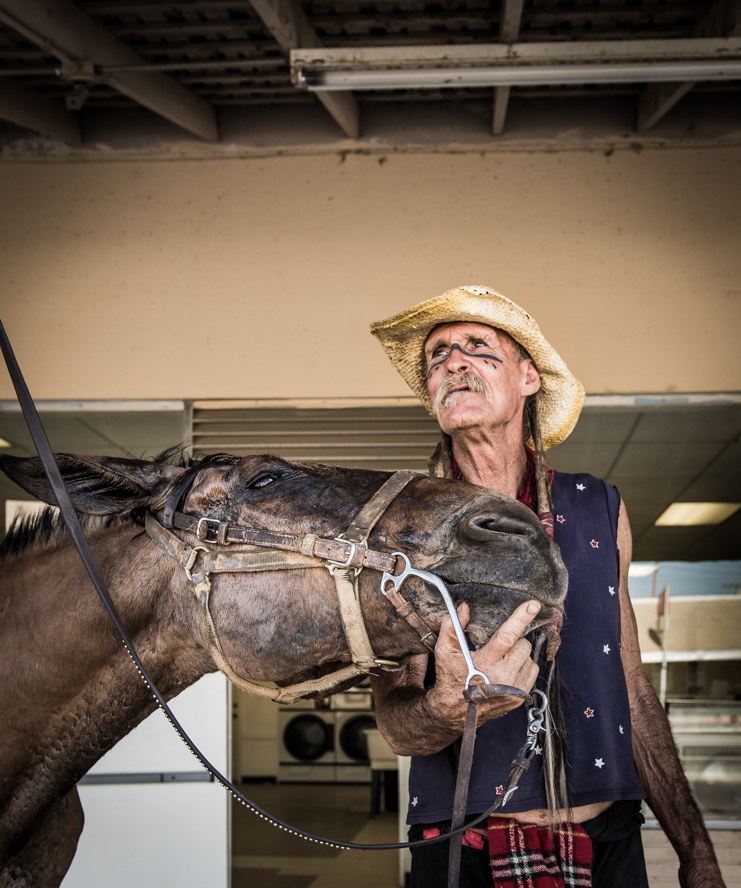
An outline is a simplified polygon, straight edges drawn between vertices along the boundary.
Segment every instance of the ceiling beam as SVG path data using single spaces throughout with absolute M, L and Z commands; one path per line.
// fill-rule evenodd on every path
M 501 43 L 510 44 L 514 43 L 518 37 L 521 23 L 524 0 L 502 0 L 502 9 L 500 21 L 499 39 Z M 493 123 L 492 130 L 494 135 L 501 135 L 504 129 L 511 87 L 507 86 L 495 87 L 494 96 Z
M 280 46 L 286 53 L 296 49 L 313 49 L 322 47 L 322 43 L 297 0 L 252 0 L 252 5 Z M 357 102 L 351 93 L 340 93 L 332 91 L 318 90 L 314 93 L 348 138 L 356 139 L 360 136 L 359 119 L 359 111 Z
M 694 87 L 697 81 L 687 81 L 683 83 L 659 83 L 647 85 L 638 98 L 636 128 L 638 133 L 646 133 L 688 92 Z M 718 0 L 707 15 L 695 28 L 692 35 L 694 38 L 741 37 L 741 0 Z
M 62 62 L 62 70 L 68 79 L 102 81 L 150 110 L 207 141 L 216 141 L 218 137 L 215 111 L 212 107 L 167 75 L 153 72 L 119 72 L 99 76 L 94 68 L 126 66 L 142 64 L 142 60 L 137 54 L 82 11 L 70 0 L 0 0 L 0 19 Z
M 695 86 L 698 81 L 686 81 L 679 83 L 656 83 L 650 84 L 643 89 L 638 98 L 636 125 L 636 131 L 640 134 L 646 133 L 678 103 L 681 98 Z
M 493 135 L 501 135 L 504 131 L 505 123 L 511 88 L 510 86 L 497 86 L 494 91 L 492 130 Z
M 524 3 L 524 0 L 502 0 L 502 10 L 500 22 L 499 38 L 500 42 L 510 44 L 515 42 L 519 34 Z
M 81 141 L 79 117 L 69 111 L 62 105 L 38 93 L 6 79 L 0 79 L 0 118 L 18 125 L 58 139 L 71 145 L 79 145 Z

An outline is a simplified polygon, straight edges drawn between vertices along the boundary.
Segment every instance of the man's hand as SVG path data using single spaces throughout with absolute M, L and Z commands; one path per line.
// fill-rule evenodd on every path
M 463 734 L 467 704 L 463 695 L 467 673 L 467 667 L 450 619 L 446 617 L 442 624 L 435 650 L 436 681 L 433 687 L 427 690 L 424 682 L 428 655 L 416 655 L 401 671 L 371 676 L 376 706 L 377 724 L 393 751 L 400 755 L 427 755 L 439 752 Z M 531 645 L 521 637 L 540 609 L 539 602 L 532 601 L 521 604 L 484 646 L 472 654 L 476 667 L 486 674 L 492 684 L 506 684 L 528 692 L 537 678 L 537 667 L 530 658 Z M 478 706 L 479 723 L 498 717 L 522 704 L 522 698 L 504 695 L 490 698 Z M 462 603 L 457 612 L 464 627 L 469 623 L 470 613 L 468 606 Z
M 487 675 L 491 684 L 504 684 L 529 692 L 538 677 L 538 668 L 530 657 L 532 645 L 521 636 L 540 610 L 541 606 L 536 600 L 521 604 L 500 627 L 486 644 L 472 654 L 475 667 Z M 436 681 L 428 696 L 428 705 L 439 713 L 440 718 L 460 722 L 461 732 L 467 704 L 462 695 L 467 675 L 467 666 L 459 645 L 450 617 L 446 616 L 441 627 L 435 651 Z M 522 704 L 523 700 L 518 697 L 503 695 L 490 698 L 478 706 L 478 725 L 500 716 Z M 470 619 L 470 607 L 464 603 L 458 607 L 459 618 L 464 630 Z

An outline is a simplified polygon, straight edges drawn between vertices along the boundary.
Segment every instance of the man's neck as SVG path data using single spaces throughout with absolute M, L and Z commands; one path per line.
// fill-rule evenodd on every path
M 516 499 L 521 488 L 527 467 L 527 459 L 522 440 L 522 429 L 510 427 L 486 430 L 479 428 L 457 432 L 452 437 L 453 457 L 467 481 Z

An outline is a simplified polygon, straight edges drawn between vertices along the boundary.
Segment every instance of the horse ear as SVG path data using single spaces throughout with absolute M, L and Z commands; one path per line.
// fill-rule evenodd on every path
M 183 471 L 168 464 L 121 458 L 63 454 L 54 454 L 75 510 L 82 513 L 101 516 L 127 512 L 140 507 L 156 507 L 160 505 L 173 479 Z M 58 505 L 39 458 L 21 458 L 4 455 L 0 457 L 0 468 L 13 481 L 30 494 L 51 505 Z

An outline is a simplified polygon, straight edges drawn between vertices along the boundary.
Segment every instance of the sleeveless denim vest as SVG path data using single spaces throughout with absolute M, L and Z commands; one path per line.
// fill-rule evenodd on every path
M 645 795 L 633 765 L 629 702 L 620 651 L 619 553 L 617 549 L 617 530 L 620 496 L 615 487 L 590 475 L 556 472 L 552 488 L 555 536 L 569 574 L 561 648 L 558 654 L 559 674 L 565 686 L 564 711 L 569 734 L 568 769 L 567 774 L 571 803 L 574 807 L 610 800 L 642 799 Z M 493 804 L 507 779 L 511 761 L 525 740 L 527 719 L 524 705 L 483 725 L 477 733 L 467 809 L 467 814 L 481 813 Z M 454 758 L 449 748 L 435 754 L 412 757 L 408 823 L 433 823 L 451 819 L 455 779 Z M 546 807 L 541 769 L 542 757 L 537 754 L 506 807 L 507 812 L 519 812 Z

